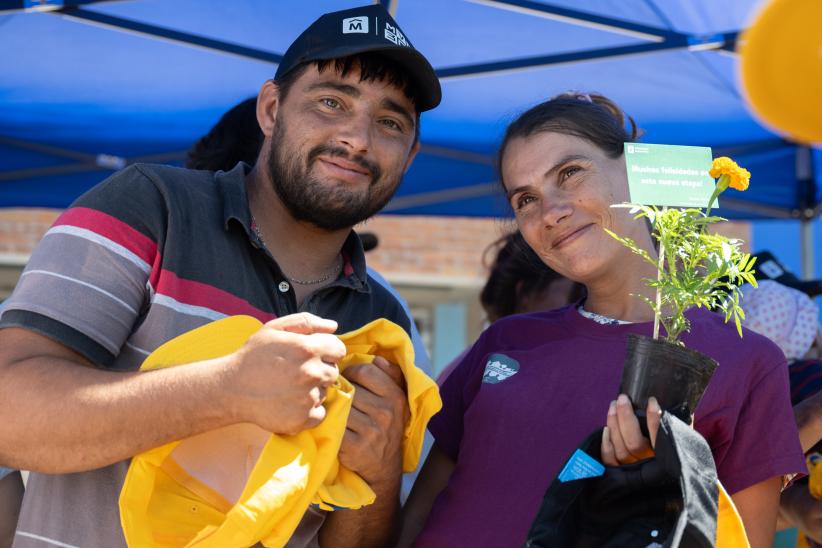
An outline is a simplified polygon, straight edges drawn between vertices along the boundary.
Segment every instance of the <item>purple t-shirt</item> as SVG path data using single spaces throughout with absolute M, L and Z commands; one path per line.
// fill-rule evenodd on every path
M 459 546 L 522 546 L 546 490 L 571 452 L 594 430 L 604 426 L 609 402 L 617 397 L 627 333 L 651 334 L 652 324 L 602 325 L 583 317 L 573 305 L 554 311 L 509 317 L 494 323 L 481 337 L 441 388 L 443 409 L 428 425 L 440 449 L 457 463 L 448 484 L 436 500 L 417 545 L 425 548 Z M 695 414 L 695 428 L 706 438 L 712 450 L 721 482 L 731 494 L 772 477 L 806 470 L 790 403 L 787 366 L 781 350 L 767 339 L 746 329 L 741 340 L 733 326 L 714 313 L 695 309 L 687 314 L 692 323 L 691 332 L 683 337 L 685 344 L 714 358 L 720 364 Z

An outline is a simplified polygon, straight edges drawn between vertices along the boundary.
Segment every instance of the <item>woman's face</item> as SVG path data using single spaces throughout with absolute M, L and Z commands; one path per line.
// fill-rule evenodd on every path
M 609 207 L 629 200 L 624 157 L 611 159 L 596 146 L 581 138 L 550 132 L 542 132 L 530 136 L 511 140 L 504 153 L 501 167 L 509 202 L 515 213 L 519 229 L 528 243 L 547 265 L 570 279 L 584 283 L 605 275 L 617 265 L 614 261 L 625 255 L 625 248 L 603 231 L 606 227 L 619 235 L 633 238 L 641 245 L 648 241 L 647 230 L 642 222 L 634 221 L 627 209 Z

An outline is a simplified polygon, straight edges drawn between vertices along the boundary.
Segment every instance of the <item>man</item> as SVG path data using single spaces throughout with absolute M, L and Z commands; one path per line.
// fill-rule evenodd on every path
M 253 97 L 239 103 L 223 114 L 216 124 L 189 149 L 186 155 L 185 168 L 213 171 L 229 171 L 239 162 L 254 163 L 262 147 L 264 138 L 258 123 L 256 110 L 257 98 Z M 433 370 L 424 343 L 415 323 L 411 320 L 410 333 L 415 355 L 415 366 L 433 378 Z M 399 302 L 406 314 L 411 318 L 411 311 L 404 299 L 388 281 L 378 272 L 369 266 L 366 271 L 371 282 L 381 285 L 391 293 Z M 401 501 L 405 501 L 418 475 L 419 469 L 402 476 Z M 364 233 L 357 233 L 361 238 L 364 251 L 368 252 L 376 242 L 376 238 L 368 239 Z M 420 461 L 424 461 L 433 442 L 427 430 Z
M 376 5 L 324 15 L 308 28 L 287 50 L 273 82 L 265 82 L 258 96 L 257 117 L 265 139 L 254 169 L 246 172 L 244 164 L 221 174 L 142 165 L 130 166 L 87 193 L 62 215 L 37 247 L 0 321 L 0 465 L 32 470 L 14 546 L 122 546 L 117 500 L 129 457 L 147 449 L 225 425 L 248 421 L 276 433 L 296 433 L 324 419 L 324 389 L 335 381 L 344 347 L 332 333 L 349 331 L 382 316 L 409 328 L 410 321 L 394 298 L 367 277 L 361 244 L 350 227 L 380 210 L 391 197 L 418 149 L 419 113 L 439 104 L 441 89 L 431 66 L 411 45 L 386 10 Z M 384 360 L 345 371 L 357 389 L 339 460 L 366 480 L 378 495 L 375 504 L 356 511 L 308 512 L 288 545 L 369 546 L 390 542 L 397 514 L 401 464 L 400 444 L 407 407 L 398 369 Z M 269 323 L 239 351 L 223 358 L 145 373 L 135 372 L 148 352 L 177 335 L 212 320 L 232 314 L 249 314 Z

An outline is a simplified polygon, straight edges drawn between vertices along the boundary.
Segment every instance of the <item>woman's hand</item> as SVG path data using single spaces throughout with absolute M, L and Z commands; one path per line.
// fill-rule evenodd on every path
M 642 435 L 638 420 L 634 413 L 630 400 L 626 395 L 621 394 L 616 401 L 612 401 L 609 407 L 606 425 L 603 431 L 601 453 L 603 463 L 608 466 L 619 466 L 654 457 L 654 447 L 661 417 L 661 410 L 656 399 L 651 397 L 648 402 L 646 413 L 650 441 Z

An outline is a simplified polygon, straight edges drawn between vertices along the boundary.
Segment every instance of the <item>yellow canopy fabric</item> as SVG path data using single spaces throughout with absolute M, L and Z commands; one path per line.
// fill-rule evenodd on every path
M 818 106 L 822 91 L 822 35 L 819 28 L 819 22 L 822 18 L 822 3 L 818 0 L 770 0 L 764 7 L 741 37 L 739 50 L 740 70 L 743 89 L 751 108 L 764 122 L 773 127 L 779 132 L 788 134 L 794 141 L 805 143 L 822 143 L 822 110 Z
M 293 436 L 273 435 L 252 424 L 233 425 L 152 449 L 133 458 L 126 476 L 119 503 L 124 535 L 129 546 L 200 547 L 250 546 L 260 541 L 266 546 L 282 546 L 288 541 L 311 502 L 323 509 L 356 508 L 372 503 L 376 495 L 357 474 L 340 466 L 337 458 L 355 388 L 341 376 L 336 386 L 327 389 L 326 417 L 320 425 Z M 411 417 L 403 434 L 403 471 L 412 471 L 418 465 L 424 431 L 430 417 L 442 407 L 436 384 L 414 365 L 413 347 L 404 329 L 382 318 L 340 337 L 349 351 L 340 366 L 341 371 L 352 364 L 372 362 L 379 355 L 400 366 L 405 374 Z M 216 358 L 238 350 L 263 324 L 249 316 L 235 316 L 211 323 L 173 339 L 154 351 L 140 368 L 145 371 Z

